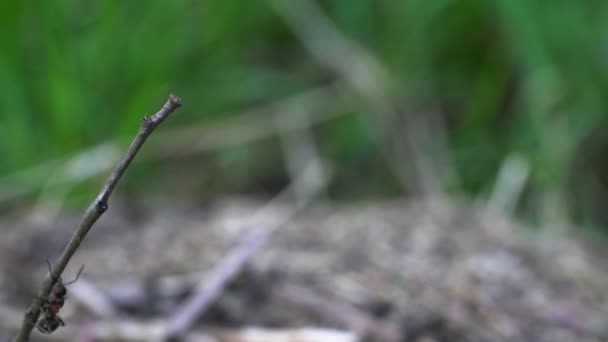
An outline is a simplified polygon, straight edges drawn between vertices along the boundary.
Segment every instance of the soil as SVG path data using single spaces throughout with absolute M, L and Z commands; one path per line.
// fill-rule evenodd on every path
M 197 329 L 236 329 L 252 326 L 291 328 L 311 326 L 353 330 L 341 317 L 321 313 L 312 306 L 279 293 L 282 285 L 297 286 L 321 298 L 326 306 L 363 313 L 375 322 L 396 327 L 401 341 L 608 341 L 608 272 L 601 243 L 583 240 L 566 230 L 534 232 L 482 208 L 443 202 L 385 201 L 347 204 L 318 204 L 301 212 L 272 234 L 271 240 L 230 285 L 215 304 L 198 320 Z M 203 208 L 142 208 L 126 211 L 116 203 L 93 229 L 62 276 L 69 281 L 82 263 L 86 265 L 82 278 L 108 295 L 121 313 L 135 319 L 144 320 L 168 316 L 188 294 L 195 279 L 201 279 L 253 230 L 263 228 L 264 222 L 253 219 L 264 201 L 232 199 Z M 8 308 L 26 308 L 46 272 L 45 257 L 55 261 L 79 218 L 64 217 L 51 227 L 34 223 L 25 216 L 5 220 L 1 242 L 0 302 Z M 96 316 L 75 298 L 65 308 L 62 316 L 72 329 L 83 327 Z M 143 298 L 136 293 L 132 299 L 122 290 L 134 284 L 145 289 Z M 362 339 L 377 340 L 383 339 L 362 329 L 358 332 Z M 276 205 L 270 212 L 280 216 L 289 207 Z M 3 319 L 4 330 L 14 329 L 15 320 Z M 178 287 L 166 285 L 170 279 L 177 279 Z

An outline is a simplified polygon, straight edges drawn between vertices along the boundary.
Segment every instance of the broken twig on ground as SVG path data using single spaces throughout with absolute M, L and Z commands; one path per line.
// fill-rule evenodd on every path
M 290 185 L 278 195 L 265 207 L 259 210 L 254 216 L 245 223 L 252 226 L 252 231 L 210 272 L 209 276 L 202 280 L 195 289 L 193 295 L 182 304 L 168 320 L 166 326 L 166 334 L 162 340 L 170 339 L 179 337 L 186 333 L 189 328 L 209 307 L 220 296 L 227 284 L 239 274 L 247 263 L 254 256 L 267 244 L 273 232 L 285 224 L 301 209 L 308 205 L 312 199 L 325 185 L 327 180 L 325 174 L 319 172 L 319 165 L 311 162 Z M 296 196 L 296 204 L 277 218 L 269 219 L 269 214 L 277 204 L 286 202 Z M 310 186 L 310 190 L 304 198 L 298 198 L 295 189 L 304 183 Z
M 372 340 L 389 341 L 401 341 L 399 327 L 393 323 L 380 321 L 374 318 L 365 312 L 349 305 L 338 303 L 318 295 L 313 291 L 305 287 L 280 282 L 272 286 L 273 290 L 276 295 L 293 304 L 305 308 L 326 319 L 338 322 L 350 331 L 356 332 L 359 336 L 372 338 Z
M 52 279 L 58 278 L 64 270 L 71 258 L 90 229 L 103 213 L 107 210 L 109 197 L 123 174 L 148 137 L 153 131 L 160 124 L 176 109 L 181 106 L 182 100 L 178 97 L 172 94 L 160 110 L 153 115 L 142 118 L 139 131 L 125 154 L 109 177 L 99 194 L 87 209 L 72 237 L 63 251 L 58 261 L 54 266 L 50 275 L 46 278 L 41 287 L 39 292 L 26 312 L 21 328 L 13 340 L 15 342 L 22 342 L 27 341 L 36 322 L 40 314 L 42 302 L 48 295 L 51 289 L 52 283 Z

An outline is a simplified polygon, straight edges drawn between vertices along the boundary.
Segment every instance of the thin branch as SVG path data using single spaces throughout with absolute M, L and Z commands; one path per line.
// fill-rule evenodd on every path
M 358 342 L 356 335 L 350 332 L 335 329 L 311 326 L 288 328 L 253 327 L 237 327 L 233 328 L 207 327 L 206 329 L 189 331 L 184 338 L 184 341 L 191 342 L 247 341 L 289 341 L 312 342 L 324 341 L 341 342 Z M 142 342 L 157 341 L 163 334 L 163 322 L 158 320 L 136 320 L 128 318 L 109 320 L 97 320 L 88 322 L 85 328 L 81 329 L 67 327 L 59 333 L 48 337 L 49 340 L 60 341 L 123 341 Z
M 190 298 L 175 311 L 168 319 L 166 325 L 166 334 L 160 341 L 171 340 L 175 338 L 183 337 L 191 326 L 215 301 L 221 295 L 227 284 L 237 276 L 251 259 L 266 246 L 272 234 L 291 220 L 296 213 L 308 205 L 317 193 L 323 189 L 327 181 L 328 175 L 320 174 L 317 163 L 311 163 L 303 169 L 298 177 L 283 191 L 245 223 L 252 226 L 252 229 L 242 240 L 209 274 L 206 278 L 200 281 Z M 291 197 L 296 199 L 294 206 L 284 210 L 279 216 L 271 214 L 279 203 L 288 202 Z M 298 197 L 295 190 L 303 184 L 310 185 L 310 190 L 303 199 Z
M 95 284 L 82 278 L 70 287 L 70 298 L 79 303 L 95 316 L 97 317 L 106 319 L 116 317 L 118 311 L 105 293 L 98 288 Z
M 272 103 L 258 106 L 224 116 L 234 119 L 223 119 L 216 124 L 204 124 L 184 126 L 155 132 L 156 140 L 147 142 L 154 154 L 144 152 L 138 156 L 139 160 L 152 161 L 187 157 L 210 151 L 214 151 L 252 143 L 276 134 L 276 129 L 273 125 L 273 120 L 290 108 L 300 108 L 306 112 L 296 114 L 310 116 L 310 125 L 317 125 L 352 112 L 343 109 L 346 99 L 351 96 L 340 90 L 345 86 L 339 81 L 328 85 L 304 91 Z M 115 165 L 120 157 L 118 140 L 110 140 L 99 145 L 79 152 L 70 157 L 45 162 L 39 165 L 18 171 L 13 174 L 0 178 L 0 205 L 16 200 L 40 190 L 40 203 L 53 202 L 53 210 L 59 210 L 66 190 L 58 191 L 59 187 L 69 190 L 83 181 L 108 171 Z M 84 159 L 88 159 L 92 156 L 102 155 L 103 162 L 96 162 L 93 167 L 87 164 L 86 173 L 75 169 Z M 52 221 L 43 216 L 44 222 Z M 56 175 L 49 179 L 49 174 Z M 41 189 L 40 184 L 46 184 Z
M 400 341 L 401 339 L 399 326 L 390 322 L 385 322 L 375 319 L 365 312 L 347 304 L 339 303 L 327 298 L 323 298 L 308 288 L 283 282 L 278 282 L 278 284 L 273 284 L 271 291 L 276 295 L 295 305 L 309 309 L 317 315 L 329 320 L 338 322 L 349 330 L 357 333 L 358 335 L 381 341 Z
M 268 0 L 269 4 L 318 63 L 336 74 L 356 95 L 357 103 L 361 103 L 373 114 L 369 120 L 376 138 L 381 143 L 383 156 L 398 180 L 408 192 L 413 190 L 425 196 L 440 194 L 443 190 L 441 180 L 454 180 L 454 171 L 446 157 L 448 152 L 445 140 L 444 124 L 440 115 L 433 110 L 418 114 L 411 107 L 408 114 L 399 108 L 409 108 L 398 101 L 406 91 L 400 81 L 396 80 L 375 54 L 357 41 L 345 35 L 323 11 L 318 1 L 312 0 L 292 1 Z
M 82 219 L 53 269 L 51 275 L 44 281 L 40 290 L 25 314 L 21 328 L 13 341 L 16 342 L 23 342 L 27 341 L 32 330 L 40 315 L 42 300 L 48 296 L 51 288 L 53 278 L 58 278 L 64 270 L 71 258 L 90 229 L 99 218 L 108 208 L 108 200 L 117 183 L 147 138 L 159 124 L 160 124 L 176 109 L 181 106 L 182 100 L 171 93 L 168 100 L 160 110 L 153 115 L 142 118 L 139 131 L 122 159 L 118 164 L 106 182 L 99 194 L 87 209 Z

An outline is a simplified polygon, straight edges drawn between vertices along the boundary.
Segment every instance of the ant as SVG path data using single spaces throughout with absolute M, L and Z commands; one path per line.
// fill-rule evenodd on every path
M 50 334 L 56 330 L 59 326 L 65 326 L 65 322 L 58 316 L 57 315 L 53 315 L 47 312 L 43 318 L 39 321 L 37 327 L 39 331 L 43 333 Z
M 65 302 L 67 291 L 66 285 L 72 284 L 77 281 L 85 265 L 82 265 L 77 274 L 75 279 L 64 284 L 61 277 L 54 277 L 53 275 L 51 266 L 49 261 L 47 259 L 47 265 L 49 269 L 49 273 L 53 281 L 49 297 L 43 300 L 42 309 L 44 316 L 37 325 L 38 330 L 44 333 L 48 333 L 49 334 L 53 332 L 60 326 L 65 326 L 65 322 L 57 315 Z

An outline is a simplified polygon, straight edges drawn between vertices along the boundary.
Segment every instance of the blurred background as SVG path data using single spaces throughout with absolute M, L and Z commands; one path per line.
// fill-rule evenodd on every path
M 602 2 L 498 0 L 377 1 L 371 0 L 283 1 L 220 1 L 104 2 L 63 0 L 51 2 L 1 2 L 0 9 L 0 209 L 4 214 L 35 211 L 46 221 L 66 212 L 79 214 L 87 206 L 137 131 L 140 117 L 156 112 L 172 91 L 183 99 L 184 105 L 151 136 L 114 193 L 128 211 L 129 203 L 201 206 L 232 196 L 267 199 L 285 189 L 310 162 L 329 178 L 319 197 L 326 203 L 442 198 L 489 207 L 534 227 L 572 226 L 577 235 L 605 236 L 608 217 L 603 205 L 608 201 L 608 138 L 603 129 L 608 123 L 606 94 L 608 90 L 608 10 Z
M 330 164 L 335 175 L 328 189 L 329 197 L 342 200 L 407 195 L 432 191 L 467 197 L 491 197 L 500 181 L 517 183 L 514 192 L 522 194 L 512 209 L 527 218 L 601 226 L 606 219 L 602 205 L 607 199 L 604 155 L 607 139 L 604 133 L 608 71 L 605 65 L 605 34 L 608 29 L 601 4 L 595 2 L 547 4 L 525 1 L 398 1 L 332 0 L 309 4 L 296 2 L 289 8 L 272 2 L 178 1 L 167 3 L 61 2 L 33 5 L 25 1 L 1 4 L 0 97 L 0 173 L 2 206 L 12 207 L 36 198 L 46 181 L 76 155 L 95 150 L 108 158 L 123 150 L 135 132 L 140 116 L 155 111 L 170 91 L 182 96 L 186 105 L 156 136 L 146 153 L 132 168 L 118 191 L 135 196 L 159 195 L 170 187 L 172 195 L 212 199 L 219 194 L 271 193 L 287 184 L 287 173 L 280 149 L 279 119 L 293 113 L 296 126 L 308 125 L 321 158 Z M 56 186 L 75 185 L 67 203 L 79 207 L 86 204 L 110 165 L 95 159 L 100 164 L 66 177 Z

